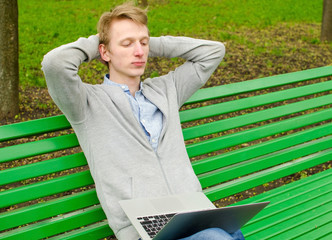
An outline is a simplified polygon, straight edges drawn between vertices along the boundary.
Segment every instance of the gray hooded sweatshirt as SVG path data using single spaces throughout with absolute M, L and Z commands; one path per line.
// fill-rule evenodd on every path
M 170 58 L 177 57 L 185 58 L 186 62 L 174 70 L 163 76 L 144 80 L 141 88 L 144 96 L 159 108 L 163 115 L 163 126 L 159 140 L 158 150 L 154 151 L 139 123 L 132 112 L 130 104 L 126 95 L 120 87 L 105 85 L 94 85 L 83 83 L 78 74 L 78 68 L 82 62 L 87 62 L 100 57 L 98 49 L 99 39 L 96 35 L 88 38 L 80 38 L 75 42 L 58 47 L 44 56 L 42 65 L 50 95 L 69 121 L 77 135 L 79 142 L 88 162 L 93 179 L 95 183 L 97 194 L 110 226 L 119 240 L 139 239 L 139 235 L 133 227 L 118 203 L 119 200 L 146 197 L 154 197 L 196 191 L 202 191 L 201 186 L 193 170 L 185 148 L 179 116 L 179 109 L 186 100 L 205 83 L 219 64 L 225 53 L 224 45 L 218 42 L 180 37 L 167 36 L 150 39 L 150 51 L 149 56 L 153 57 L 157 56 Z

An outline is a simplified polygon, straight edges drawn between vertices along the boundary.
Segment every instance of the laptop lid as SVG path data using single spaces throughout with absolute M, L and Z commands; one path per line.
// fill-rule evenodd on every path
M 177 213 L 170 221 L 153 239 L 160 240 L 166 239 L 164 240 L 176 239 L 191 235 L 199 231 L 212 227 L 219 227 L 229 232 L 233 232 L 239 229 L 263 208 L 269 203 L 253 204 L 217 209 L 209 199 L 201 192 L 194 192 L 185 194 L 168 196 L 159 198 L 143 199 L 120 200 L 119 203 L 133 225 L 141 236 L 143 240 L 148 240 L 152 239 L 143 227 L 138 219 L 141 217 L 145 217 L 162 214 Z

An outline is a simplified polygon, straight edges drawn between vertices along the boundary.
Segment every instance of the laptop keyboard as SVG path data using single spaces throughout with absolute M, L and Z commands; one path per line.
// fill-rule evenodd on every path
M 163 228 L 163 226 L 167 224 L 170 219 L 176 214 L 174 213 L 170 214 L 158 215 L 153 216 L 139 217 L 137 219 L 141 224 L 151 238 L 155 237 L 159 231 Z

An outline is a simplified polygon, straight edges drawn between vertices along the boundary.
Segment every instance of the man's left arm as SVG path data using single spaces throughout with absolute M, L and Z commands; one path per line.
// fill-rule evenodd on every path
M 163 36 L 155 38 L 151 36 L 150 43 L 150 56 L 153 57 L 157 56 L 170 58 L 177 57 L 185 58 L 186 62 L 175 70 L 176 71 L 169 73 L 171 74 L 178 92 L 178 99 L 179 107 L 195 92 L 202 86 L 204 85 L 218 66 L 225 55 L 225 46 L 220 42 L 182 37 Z

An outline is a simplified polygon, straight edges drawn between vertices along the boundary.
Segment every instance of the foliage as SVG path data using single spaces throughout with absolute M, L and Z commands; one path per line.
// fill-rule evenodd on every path
M 282 23 L 320 23 L 322 13 L 322 0 L 312 0 L 308 1 L 296 0 L 216 0 L 171 0 L 167 1 L 149 0 L 149 28 L 152 36 L 167 35 L 182 35 L 224 41 L 230 40 L 236 44 L 244 44 L 251 49 L 256 46 L 245 37 L 235 33 L 245 27 L 249 33 L 251 29 L 264 29 Z M 100 15 L 114 6 L 122 2 L 121 0 L 77 0 L 73 1 L 59 0 L 49 0 L 43 1 L 31 0 L 27 1 L 19 0 L 19 26 L 20 48 L 20 77 L 22 86 L 46 86 L 40 64 L 44 54 L 56 47 L 66 43 L 74 41 L 81 36 L 88 36 L 96 33 L 96 25 Z M 82 72 L 91 78 L 102 79 L 102 75 L 106 70 L 98 64 L 91 64 L 89 69 Z M 274 55 L 284 55 L 282 46 L 273 50 Z M 262 48 L 254 49 L 254 54 L 258 55 L 263 54 L 264 42 Z M 314 38 L 308 40 L 319 44 L 318 35 Z M 156 70 L 152 70 L 153 76 L 159 75 Z

